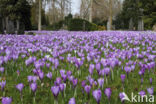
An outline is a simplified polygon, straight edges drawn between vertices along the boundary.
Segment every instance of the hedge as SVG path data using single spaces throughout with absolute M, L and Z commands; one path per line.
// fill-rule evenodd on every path
M 68 30 L 73 31 L 94 31 L 98 29 L 97 25 L 89 22 L 89 21 L 83 19 L 75 18 L 76 19 L 71 19 L 68 26 Z

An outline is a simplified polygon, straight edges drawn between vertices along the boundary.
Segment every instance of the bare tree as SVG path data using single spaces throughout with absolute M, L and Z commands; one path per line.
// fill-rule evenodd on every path
M 80 11 L 80 17 L 84 19 L 89 20 L 90 8 L 90 0 L 81 0 Z
M 92 22 L 92 18 L 93 6 L 93 0 L 90 0 L 90 10 L 89 17 L 89 21 Z
M 39 8 L 38 12 L 39 10 L 38 15 L 38 30 L 40 31 L 42 28 L 42 23 L 41 25 L 42 21 L 41 22 L 42 18 L 41 19 L 42 15 L 41 12 L 42 14 L 42 3 L 45 2 L 49 3 L 51 0 L 38 0 L 39 6 L 38 10 Z M 36 1 L 37 0 L 35 0 L 35 1 Z
M 53 24 L 59 21 L 64 19 L 64 17 L 70 13 L 71 13 L 71 5 L 70 7 L 71 3 L 71 0 L 52 0 L 51 3 L 52 7 L 51 5 L 51 9 L 50 7 L 49 10 L 47 14 L 51 25 L 52 24 Z
M 39 0 L 39 12 L 38 25 L 38 29 L 40 32 L 41 28 L 41 12 L 42 6 L 42 2 L 43 1 Z

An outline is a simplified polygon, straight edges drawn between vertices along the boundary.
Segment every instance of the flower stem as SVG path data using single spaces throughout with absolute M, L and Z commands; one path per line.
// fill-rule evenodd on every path
M 55 97 L 54 104 L 58 104 L 58 102 L 57 97 L 56 99 Z

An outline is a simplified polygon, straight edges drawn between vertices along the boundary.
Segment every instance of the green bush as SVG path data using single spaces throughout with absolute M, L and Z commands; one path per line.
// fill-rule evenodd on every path
M 62 20 L 58 22 L 53 24 L 52 27 L 53 30 L 58 30 L 62 28 L 64 23 L 64 20 Z
M 90 23 L 89 21 L 82 19 L 74 18 L 76 19 L 71 19 L 68 26 L 68 30 L 73 31 L 83 31 L 81 30 L 86 31 L 94 31 L 98 29 L 96 24 Z

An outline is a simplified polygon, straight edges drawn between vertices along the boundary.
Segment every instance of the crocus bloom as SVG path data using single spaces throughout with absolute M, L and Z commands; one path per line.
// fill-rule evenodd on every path
M 121 100 L 122 102 L 125 96 L 124 95 L 124 94 L 125 93 L 120 93 L 119 96 Z
M 30 89 L 31 88 L 33 92 L 35 92 L 37 88 L 37 84 L 35 83 L 31 83 L 30 85 Z
M 78 79 L 73 79 L 72 82 L 74 87 L 77 85 L 78 81 Z
M 54 97 L 57 97 L 60 91 L 59 86 L 52 86 L 51 88 L 52 94 L 53 92 Z
M 97 71 L 100 70 L 101 66 L 101 64 L 99 63 L 96 64 L 96 69 Z
M 38 74 L 40 79 L 43 80 L 44 76 L 44 73 L 43 72 L 39 72 Z
M 29 76 L 27 77 L 28 81 L 28 82 L 32 82 L 30 81 L 37 82 L 35 81 L 39 78 L 36 76 Z
M 62 83 L 64 84 L 60 84 L 59 87 L 61 92 L 63 92 L 66 86 L 66 84 Z
M 20 84 L 16 85 L 16 88 L 21 92 L 22 91 L 24 87 L 23 83 L 18 83 Z
M 86 81 L 84 79 L 81 83 L 81 86 L 84 87 L 85 87 L 86 83 Z
M 12 98 L 6 97 L 2 97 L 2 104 L 11 104 L 12 102 Z
M 122 81 L 123 84 L 126 76 L 123 74 L 121 74 L 120 77 Z
M 65 74 L 61 76 L 64 82 L 66 82 L 67 78 L 67 74 L 66 76 Z
M 20 71 L 18 69 L 16 72 L 18 76 L 20 75 Z
M 4 90 L 5 84 L 6 86 L 6 81 L 2 81 L 1 83 L 0 81 L 1 90 Z
M 104 82 L 104 78 L 99 78 L 98 81 L 100 87 L 103 87 Z
M 32 76 L 28 76 L 27 78 L 29 83 L 30 82 L 32 81 Z
M 93 72 L 93 69 L 91 68 L 89 68 L 89 72 L 92 76 Z
M 110 72 L 110 68 L 105 68 L 104 71 L 104 72 L 107 76 Z
M 57 85 L 61 84 L 62 81 L 60 77 L 57 77 L 56 79 L 56 83 Z
M 130 100 L 127 95 L 123 92 L 122 91 L 119 95 L 119 96 L 121 100 L 122 103 L 125 99 L 126 100 L 130 101 Z
M 36 82 L 37 79 L 40 79 L 36 76 L 32 76 L 32 81 L 35 82 Z
M 152 78 L 150 78 L 150 84 L 152 84 Z
M 67 71 L 67 76 L 69 76 L 73 73 L 71 71 Z
M 105 94 L 108 98 L 109 100 L 112 92 L 111 89 L 111 88 L 106 88 L 104 92 Z
M 90 64 L 89 68 L 89 72 L 92 76 L 94 68 L 95 67 L 94 64 Z
M 146 94 L 145 91 L 140 91 L 139 94 L 140 96 L 144 96 Z
M 46 77 L 47 76 L 49 79 L 52 79 L 52 73 L 51 72 L 47 73 Z
M 86 85 L 84 88 L 87 94 L 89 94 L 91 89 L 91 86 L 90 85 Z
M 65 74 L 65 70 L 61 69 L 63 70 L 60 70 L 60 72 L 61 76 Z
M 93 93 L 93 97 L 96 99 L 97 103 L 98 104 L 100 103 L 101 97 L 101 90 L 94 90 Z
M 147 88 L 148 93 L 151 95 L 153 95 L 154 91 L 154 88 L 152 86 L 151 88 Z
M 75 98 L 72 98 L 70 99 L 68 104 L 76 104 Z
M 3 73 L 4 71 L 4 67 L 0 67 L 0 72 Z
M 141 79 L 141 84 L 143 84 L 143 80 L 144 81 L 142 77 Z
M 127 72 L 125 73 L 127 73 L 131 72 L 131 68 L 127 66 L 123 69 Z

